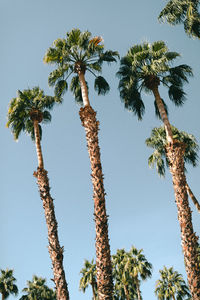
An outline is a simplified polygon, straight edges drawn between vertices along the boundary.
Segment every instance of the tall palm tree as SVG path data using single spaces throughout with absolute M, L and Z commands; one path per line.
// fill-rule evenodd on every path
M 171 25 L 182 24 L 184 25 L 184 29 L 187 35 L 194 37 L 200 38 L 200 20 L 199 5 L 200 1 L 198 0 L 170 0 L 161 12 L 159 16 L 159 20 L 161 21 L 165 21 L 165 20 Z
M 87 31 L 82 32 L 78 29 L 74 29 L 70 32 L 67 31 L 66 38 L 54 40 L 53 46 L 48 49 L 44 58 L 45 63 L 55 64 L 57 67 L 54 71 L 50 73 L 48 81 L 50 86 L 55 86 L 55 95 L 60 96 L 64 94 L 68 87 L 67 80 L 71 74 L 74 74 L 71 81 L 70 89 L 74 95 L 76 101 L 82 103 L 84 107 L 81 108 L 79 113 L 82 124 L 85 127 L 88 150 L 91 164 L 93 189 L 94 208 L 94 212 L 96 228 L 96 257 L 97 281 L 99 300 L 106 299 L 112 299 L 113 288 L 112 275 L 112 268 L 110 254 L 110 249 L 108 235 L 108 222 L 106 213 L 105 198 L 105 194 L 102 169 L 100 157 L 100 151 L 98 139 L 99 122 L 96 119 L 96 113 L 91 106 L 88 96 L 88 85 L 85 79 L 86 72 L 95 76 L 94 87 L 98 94 L 106 94 L 109 90 L 109 86 L 106 80 L 101 76 L 96 75 L 101 74 L 103 61 L 109 62 L 107 63 L 115 62 L 118 56 L 118 52 L 108 51 L 104 51 L 103 41 L 101 37 L 96 37 L 92 38 L 91 33 Z
M 4 270 L 1 269 L 0 284 L 0 292 L 2 296 L 2 300 L 4 300 L 6 299 L 12 294 L 16 296 L 18 293 L 18 288 L 16 284 L 15 285 L 16 279 L 13 275 L 13 270 L 8 269 Z
M 90 262 L 87 260 L 85 260 L 84 265 L 80 272 L 82 275 L 81 279 L 80 280 L 79 288 L 85 293 L 85 291 L 88 287 L 90 284 L 92 288 L 93 298 L 95 300 L 97 300 L 97 291 L 96 274 L 96 263 L 95 265 L 93 258 L 91 262 Z
M 56 292 L 52 289 L 48 287 L 45 283 L 46 283 L 46 279 L 42 278 L 43 277 L 38 277 L 35 275 L 34 274 L 32 281 L 27 281 L 27 287 L 26 287 L 21 291 L 25 292 L 25 296 L 24 294 L 19 300 L 56 300 Z
M 142 98 L 142 91 L 150 92 L 154 95 L 156 112 L 163 121 L 166 134 L 167 143 L 166 151 L 172 176 L 176 202 L 178 211 L 178 218 L 181 230 L 182 247 L 185 259 L 185 263 L 189 286 L 192 295 L 195 300 L 200 299 L 200 271 L 197 262 L 197 243 L 198 239 L 194 232 L 192 222 L 191 211 L 189 207 L 187 190 L 186 189 L 186 180 L 184 172 L 184 157 L 185 145 L 181 142 L 173 138 L 173 136 L 164 101 L 161 97 L 158 88 L 161 83 L 168 88 L 169 98 L 178 106 L 183 105 L 185 98 L 185 94 L 183 90 L 183 84 L 188 81 L 188 76 L 192 76 L 192 71 L 190 67 L 186 65 L 181 65 L 174 67 L 171 66 L 174 59 L 180 56 L 177 52 L 169 52 L 167 47 L 163 41 L 159 41 L 152 44 L 148 43 L 144 43 L 140 45 L 136 45 L 130 48 L 126 56 L 121 59 L 121 67 L 117 74 L 120 79 L 119 85 L 120 95 L 124 103 L 126 108 L 130 110 L 134 113 L 141 119 L 145 111 L 145 107 Z
M 190 297 L 190 293 L 188 288 L 181 274 L 180 274 L 176 271 L 174 271 L 172 267 L 168 269 L 164 266 L 163 270 L 160 270 L 160 279 L 156 282 L 156 286 L 155 293 L 157 296 L 159 300 L 172 300 L 170 299 L 177 300 L 182 300 L 187 298 Z
M 61 101 L 58 97 L 46 96 L 44 93 L 39 87 L 34 87 L 36 88 L 19 91 L 17 97 L 11 100 L 9 109 L 7 126 L 10 127 L 15 139 L 18 139 L 19 135 L 22 131 L 28 133 L 35 142 L 38 161 L 38 165 L 37 172 L 34 172 L 34 176 L 37 178 L 37 182 L 39 187 L 40 195 L 43 204 L 48 232 L 49 247 L 48 247 L 50 256 L 52 261 L 54 276 L 54 281 L 56 286 L 57 300 L 65 300 L 69 299 L 68 289 L 63 266 L 63 249 L 60 245 L 58 237 L 57 223 L 55 215 L 53 199 L 50 194 L 50 190 L 49 181 L 46 170 L 44 169 L 44 165 L 41 145 L 42 129 L 40 123 L 45 123 L 51 121 L 51 116 L 49 111 L 53 106 L 55 102 L 59 102 Z
M 154 167 L 156 164 L 156 169 L 158 173 L 161 177 L 165 177 L 165 166 L 169 168 L 169 163 L 166 154 L 165 148 L 167 144 L 166 137 L 166 133 L 164 127 L 159 127 L 152 130 L 150 138 L 146 139 L 146 143 L 148 147 L 155 149 L 152 155 L 149 156 L 148 162 L 150 167 Z M 188 163 L 194 166 L 197 166 L 198 157 L 198 153 L 199 147 L 196 140 L 194 136 L 183 131 L 179 131 L 176 127 L 172 126 L 171 127 L 174 139 L 176 139 L 184 143 L 186 147 L 184 154 L 184 160 L 185 164 Z M 187 182 L 186 183 L 186 188 L 191 199 L 196 207 L 198 212 L 200 213 L 200 205 Z M 185 170 L 186 172 L 186 167 Z

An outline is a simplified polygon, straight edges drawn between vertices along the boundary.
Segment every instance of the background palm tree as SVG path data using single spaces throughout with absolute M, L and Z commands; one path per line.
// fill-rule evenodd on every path
M 199 4 L 199 0 L 170 0 L 165 7 L 161 12 L 159 16 L 159 20 L 161 21 L 165 21 L 165 20 L 171 25 L 181 24 L 181 22 L 184 26 L 184 29 L 187 35 L 194 37 L 200 38 L 200 23 Z
M 113 290 L 112 273 L 112 268 L 110 254 L 110 249 L 108 235 L 108 224 L 105 203 L 105 194 L 102 169 L 100 157 L 100 150 L 98 140 L 99 123 L 96 119 L 96 113 L 92 108 L 88 96 L 88 85 L 85 79 L 85 73 L 88 72 L 95 76 L 94 87 L 98 94 L 105 95 L 109 90 L 109 86 L 105 78 L 96 74 L 101 74 L 103 61 L 107 61 L 108 63 L 115 62 L 118 55 L 118 53 L 110 50 L 105 52 L 102 37 L 92 37 L 89 31 L 82 32 L 78 29 L 74 29 L 70 32 L 67 32 L 66 39 L 58 39 L 54 41 L 53 46 L 48 49 L 44 58 L 44 63 L 56 64 L 57 68 L 50 73 L 48 81 L 50 86 L 55 86 L 55 95 L 60 96 L 64 94 L 68 87 L 67 81 L 70 75 L 74 74 L 71 81 L 70 89 L 74 95 L 76 101 L 84 105 L 79 112 L 82 124 L 85 128 L 88 150 L 91 164 L 93 189 L 94 208 L 94 212 L 96 228 L 96 256 L 97 282 L 99 299 L 112 299 Z
M 8 298 L 10 294 L 12 294 L 16 296 L 18 293 L 18 288 L 16 284 L 15 285 L 16 279 L 13 275 L 13 270 L 8 269 L 4 270 L 1 269 L 0 284 L 0 292 L 2 296 L 2 300 L 6 299 Z
M 91 262 L 90 262 L 87 260 L 85 260 L 84 265 L 80 272 L 82 275 L 82 276 L 80 280 L 79 287 L 85 294 L 85 290 L 87 289 L 90 284 L 92 288 L 93 298 L 95 300 L 97 300 L 97 291 L 96 274 L 96 263 L 95 265 L 93 258 Z
M 143 249 L 138 250 L 133 246 L 132 245 L 131 249 L 128 254 L 128 262 L 127 267 L 129 271 L 131 279 L 133 280 L 136 286 L 137 296 L 138 300 L 142 300 L 142 298 L 140 288 L 140 281 L 142 280 L 146 280 L 146 279 L 151 277 L 152 275 L 152 264 L 148 262 L 144 255 L 143 253 L 142 255 Z
M 141 119 L 145 111 L 145 107 L 142 98 L 142 91 L 153 93 L 155 100 L 155 111 L 163 121 L 166 134 L 167 143 L 166 151 L 172 176 L 175 196 L 178 212 L 178 218 L 181 231 L 182 247 L 185 259 L 185 263 L 189 286 L 191 292 L 194 299 L 200 299 L 200 272 L 197 261 L 197 244 L 198 238 L 195 234 L 193 229 L 191 213 L 189 206 L 186 185 L 186 180 L 184 172 L 184 158 L 185 145 L 178 140 L 174 140 L 164 101 L 161 98 L 158 87 L 161 83 L 168 88 L 168 94 L 170 99 L 178 106 L 182 105 L 185 100 L 185 94 L 183 90 L 183 84 L 188 81 L 188 76 L 192 76 L 192 69 L 187 65 L 181 65 L 174 67 L 171 66 L 174 59 L 180 56 L 177 52 L 169 52 L 167 47 L 163 41 L 151 43 L 145 43 L 131 47 L 125 57 L 121 58 L 121 66 L 117 74 L 120 78 L 119 87 L 121 98 L 126 108 L 134 113 Z
M 36 146 L 38 161 L 38 168 L 34 175 L 37 179 L 41 198 L 43 202 L 43 206 L 45 213 L 46 222 L 48 231 L 49 251 L 52 262 L 54 275 L 54 281 L 56 286 L 57 298 L 59 300 L 69 299 L 68 289 L 63 266 L 63 247 L 60 246 L 58 236 L 57 223 L 55 215 L 53 199 L 50 194 L 50 190 L 49 181 L 46 170 L 44 168 L 43 156 L 40 142 L 42 135 L 42 129 L 40 123 L 45 123 L 51 121 L 51 116 L 49 110 L 52 109 L 55 102 L 60 102 L 60 98 L 49 96 L 45 96 L 43 91 L 38 87 L 35 88 L 22 91 L 24 92 L 18 91 L 18 97 L 11 99 L 8 115 L 7 127 L 10 127 L 15 139 L 18 139 L 20 132 L 24 131 L 30 135 L 35 142 Z
M 166 133 L 164 127 L 159 127 L 152 130 L 150 138 L 146 139 L 146 145 L 156 150 L 149 156 L 148 163 L 150 167 L 156 166 L 156 170 L 161 177 L 165 177 L 165 166 L 169 168 L 169 163 L 166 154 L 165 148 L 167 144 L 166 137 Z M 184 143 L 186 147 L 184 154 L 184 158 L 185 164 L 188 163 L 196 167 L 198 159 L 198 153 L 199 147 L 196 140 L 194 136 L 183 131 L 179 131 L 175 126 L 171 126 L 174 139 L 176 139 Z M 186 183 L 186 187 L 187 191 L 198 211 L 200 214 L 200 205 L 197 199 L 194 195 L 187 182 Z M 185 167 L 185 172 L 187 171 Z
M 52 289 L 48 287 L 45 283 L 46 283 L 46 279 L 42 278 L 43 277 L 38 277 L 35 275 L 34 274 L 32 281 L 27 281 L 27 287 L 26 287 L 21 291 L 25 292 L 25 296 L 24 294 L 19 300 L 56 300 L 56 292 Z
M 135 299 L 136 295 L 136 287 L 133 281 L 131 280 L 128 268 L 127 269 L 128 257 L 128 253 L 123 249 L 117 249 L 117 250 L 116 254 L 112 255 L 113 272 L 114 284 L 114 294 L 116 298 L 121 300 L 124 299 L 128 300 L 133 299 Z
M 164 266 L 163 270 L 160 270 L 160 279 L 156 282 L 156 286 L 155 293 L 157 296 L 159 300 L 172 300 L 170 299 L 177 300 L 182 300 L 187 298 L 187 300 L 190 299 L 187 297 L 191 297 L 189 290 L 181 274 L 180 274 L 176 271 L 174 271 L 172 267 L 168 269 Z

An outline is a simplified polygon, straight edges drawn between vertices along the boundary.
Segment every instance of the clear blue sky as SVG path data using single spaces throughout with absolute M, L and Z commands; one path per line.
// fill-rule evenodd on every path
M 16 96 L 16 91 L 39 85 L 47 94 L 52 95 L 54 91 L 48 87 L 47 81 L 48 75 L 53 68 L 43 64 L 42 60 L 45 52 L 55 39 L 64 37 L 65 33 L 73 28 L 91 31 L 93 35 L 103 35 L 106 49 L 118 50 L 123 57 L 131 45 L 147 41 L 165 40 L 170 50 L 180 52 L 182 56 L 176 63 L 185 63 L 193 67 L 194 75 L 186 89 L 188 99 L 183 108 L 177 108 L 170 104 L 165 90 L 161 89 L 162 96 L 169 105 L 170 121 L 177 127 L 195 135 L 198 141 L 200 136 L 199 116 L 200 106 L 199 100 L 200 70 L 200 62 L 199 57 L 200 41 L 187 38 L 182 26 L 171 27 L 166 24 L 159 24 L 156 18 L 167 1 L 132 0 L 116 1 L 78 0 L 74 1 L 60 0 L 0 0 L 0 34 L 1 38 L 0 59 L 0 76 L 1 88 L 0 115 L 1 157 L 0 180 L 1 184 L 0 235 L 1 239 L 0 256 L 0 268 L 13 268 L 19 289 L 24 288 L 27 280 L 31 280 L 33 274 L 47 278 L 48 285 L 53 286 L 51 264 L 47 248 L 48 242 L 44 214 L 35 179 L 32 175 L 37 166 L 35 147 L 29 136 L 22 134 L 17 144 L 13 139 L 10 130 L 5 127 L 8 104 L 11 99 Z M 149 169 L 147 159 L 151 152 L 145 145 L 145 140 L 150 134 L 153 127 L 161 125 L 154 115 L 152 95 L 145 96 L 146 113 L 142 122 L 125 110 L 120 100 L 117 88 L 118 82 L 115 74 L 119 67 L 119 63 L 109 67 L 105 66 L 103 74 L 110 84 L 111 90 L 107 96 L 97 96 L 93 90 L 93 82 L 88 79 L 90 86 L 90 99 L 100 121 L 99 138 L 107 199 L 107 211 L 109 215 L 109 234 L 112 254 L 119 248 L 130 249 L 131 245 L 144 249 L 145 256 L 153 265 L 153 278 L 143 283 L 141 288 L 144 299 L 154 300 L 155 281 L 159 278 L 159 271 L 164 265 L 168 267 L 172 266 L 186 278 L 180 238 L 180 233 L 171 177 L 168 173 L 165 179 L 160 179 L 154 170 Z M 90 289 L 84 294 L 78 291 L 80 277 L 79 273 L 85 258 L 92 259 L 95 255 L 95 236 L 93 216 L 92 186 L 90 179 L 90 167 L 85 138 L 85 133 L 78 116 L 79 106 L 75 104 L 73 97 L 70 92 L 65 95 L 63 106 L 56 106 L 52 114 L 52 124 L 43 126 L 43 138 L 42 143 L 45 165 L 49 173 L 52 195 L 55 199 L 56 216 L 58 221 L 60 242 L 64 247 L 64 264 L 71 299 L 91 299 Z M 196 169 L 188 168 L 187 179 L 197 197 L 200 193 L 199 183 L 200 171 L 199 165 Z M 192 204 L 194 229 L 200 235 L 199 216 Z

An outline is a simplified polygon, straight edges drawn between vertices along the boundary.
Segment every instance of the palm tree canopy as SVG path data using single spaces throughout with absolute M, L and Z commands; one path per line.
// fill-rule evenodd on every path
M 199 6 L 199 0 L 170 0 L 161 12 L 159 16 L 159 20 L 161 21 L 165 21 L 166 20 L 169 24 L 173 25 L 180 24 L 180 23 L 184 24 L 184 29 L 186 33 L 190 36 L 200 38 L 200 15 L 198 10 Z
M 34 111 L 38 112 L 41 116 L 40 122 L 46 123 L 51 121 L 51 115 L 49 110 L 51 110 L 56 102 L 61 102 L 61 98 L 49 96 L 45 95 L 43 90 L 38 87 L 33 87 L 35 88 L 24 90 L 22 91 L 18 90 L 17 97 L 12 99 L 10 102 L 8 113 L 7 117 L 8 117 L 7 127 L 10 127 L 15 139 L 17 140 L 21 132 L 23 131 L 30 135 L 34 141 L 34 130 L 33 121 L 31 118 L 31 113 Z M 42 130 L 39 124 L 40 135 L 40 139 L 42 135 Z
M 96 263 L 95 265 L 93 258 L 91 262 L 90 262 L 87 260 L 84 261 L 84 266 L 81 270 L 80 272 L 82 275 L 81 279 L 80 280 L 79 287 L 84 293 L 88 286 L 94 284 L 95 289 L 97 290 L 96 277 Z
M 56 96 L 61 96 L 67 91 L 68 87 L 67 79 L 72 73 L 76 74 L 72 78 L 70 86 L 70 89 L 74 95 L 75 99 L 78 103 L 82 103 L 81 89 L 78 76 L 79 71 L 85 74 L 86 70 L 95 76 L 94 89 L 98 92 L 96 93 L 104 95 L 110 90 L 109 85 L 105 79 L 101 76 L 97 75 L 102 73 L 102 64 L 106 61 L 107 63 L 116 62 L 116 60 L 119 56 L 118 52 L 109 50 L 105 51 L 102 37 L 92 37 L 89 31 L 82 32 L 78 29 L 74 29 L 71 31 L 66 33 L 66 38 L 62 39 L 58 39 L 54 41 L 53 46 L 48 49 L 44 57 L 44 62 L 47 63 L 54 64 L 58 67 L 50 73 L 48 80 L 49 86 L 54 86 L 55 88 L 54 92 Z
M 185 297 L 191 297 L 190 294 L 189 290 L 181 274 L 180 274 L 176 271 L 174 271 L 172 267 L 168 269 L 164 266 L 163 270 L 160 270 L 160 279 L 156 282 L 156 286 L 155 293 L 157 296 L 159 300 L 170 300 L 176 297 L 177 300 L 178 300 L 189 299 Z
M 165 128 L 163 127 L 157 127 L 159 128 L 154 128 L 151 133 L 151 137 L 147 139 L 146 140 L 146 145 L 151 148 L 155 149 L 152 155 L 149 157 L 148 162 L 149 166 L 152 167 L 156 166 L 157 173 L 161 176 L 165 176 L 165 166 L 169 167 L 169 163 L 168 160 L 166 156 L 165 148 L 167 145 L 166 135 Z M 189 134 L 183 131 L 179 131 L 176 127 L 172 126 L 171 127 L 173 135 L 173 138 L 182 142 L 185 144 L 185 148 L 184 159 L 185 163 L 191 164 L 193 167 L 197 166 L 198 158 L 198 153 L 199 147 L 195 138 L 192 134 Z
M 141 277 L 142 280 L 146 280 L 146 279 L 151 277 L 152 273 L 152 264 L 148 262 L 143 253 L 143 249 L 138 250 L 138 249 L 133 246 L 132 246 L 130 251 L 128 255 L 128 261 L 127 268 L 131 271 L 129 271 L 132 278 L 137 277 L 135 276 Z
M 13 275 L 13 270 L 8 269 L 4 270 L 1 269 L 0 284 L 0 292 L 3 296 L 4 294 L 4 299 L 8 298 L 10 294 L 17 295 L 18 293 L 18 288 L 16 284 L 15 285 L 16 280 L 14 276 Z
M 43 277 L 38 277 L 34 275 L 32 281 L 27 281 L 27 287 L 23 289 L 23 292 L 27 293 L 21 297 L 20 300 L 56 300 L 56 292 L 52 289 L 48 287 L 45 283 L 46 283 L 46 279 L 42 278 Z
M 192 68 L 184 64 L 174 67 L 171 66 L 173 62 L 180 54 L 176 52 L 170 52 L 163 41 L 157 41 L 151 44 L 146 42 L 140 45 L 135 45 L 129 49 L 126 55 L 121 59 L 120 68 L 116 75 L 120 78 L 119 85 L 120 96 L 126 108 L 136 114 L 139 120 L 141 120 L 145 111 L 145 106 L 142 97 L 142 91 L 147 92 L 152 92 L 153 88 L 159 86 L 161 82 L 168 90 L 169 97 L 175 105 L 179 106 L 183 104 L 186 98 L 183 89 L 183 84 L 188 81 L 188 76 L 192 76 Z M 158 114 L 158 110 L 155 102 L 155 108 L 156 114 Z M 164 101 L 162 100 L 165 106 L 166 108 Z
M 130 297 L 130 299 L 137 299 L 136 289 L 135 284 L 131 278 L 129 272 L 129 271 L 126 266 L 127 266 L 128 262 L 128 252 L 127 252 L 123 249 L 117 249 L 116 255 L 112 255 L 113 274 L 114 284 L 114 299 L 119 300 L 127 299 L 126 298 L 124 287 L 126 286 Z

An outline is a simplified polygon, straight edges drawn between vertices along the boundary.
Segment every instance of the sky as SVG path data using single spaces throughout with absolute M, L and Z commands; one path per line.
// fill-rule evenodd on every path
M 1 238 L 0 257 L 0 269 L 13 268 L 20 292 L 17 299 L 22 295 L 21 291 L 34 274 L 46 278 L 49 286 L 53 288 L 51 263 L 47 247 L 48 243 L 44 212 L 33 173 L 37 168 L 37 160 L 35 146 L 30 137 L 22 133 L 19 140 L 15 142 L 10 130 L 5 127 L 9 101 L 16 96 L 16 91 L 39 86 L 44 90 L 47 95 L 53 95 L 53 89 L 48 87 L 48 75 L 55 67 L 43 64 L 43 56 L 55 39 L 65 37 L 66 32 L 78 27 L 81 31 L 88 30 L 95 36 L 99 35 L 103 37 L 106 49 L 117 50 L 123 57 L 130 47 L 145 41 L 152 42 L 163 39 L 170 50 L 181 53 L 181 58 L 177 59 L 176 64 L 188 64 L 193 68 L 194 76 L 185 87 L 187 102 L 179 109 L 169 102 L 166 89 L 160 87 L 160 93 L 168 105 L 169 111 L 169 118 L 172 124 L 181 130 L 194 134 L 198 142 L 200 137 L 199 115 L 200 107 L 199 97 L 200 69 L 199 53 L 200 47 L 199 41 L 187 37 L 182 26 L 171 27 L 167 24 L 159 24 L 157 17 L 167 1 L 157 0 L 126 0 L 122 1 L 118 0 L 77 0 L 73 1 L 65 0 L 0 0 L 0 34 L 1 38 L 0 57 L 0 75 L 1 89 L 0 114 L 1 158 L 0 179 L 1 185 L 0 234 Z M 176 205 L 174 199 L 171 175 L 167 172 L 165 179 L 160 179 L 155 170 L 149 169 L 147 161 L 152 151 L 145 146 L 145 139 L 149 137 L 152 129 L 162 123 L 154 116 L 153 95 L 144 95 L 146 110 L 143 121 L 138 121 L 133 114 L 125 110 L 119 96 L 118 80 L 115 75 L 119 68 L 119 62 L 110 66 L 104 65 L 103 74 L 111 86 L 110 93 L 105 96 L 99 96 L 94 92 L 92 78 L 86 75 L 90 88 L 89 95 L 92 107 L 97 111 L 97 117 L 100 122 L 99 140 L 103 171 L 105 177 L 106 205 L 109 218 L 109 236 L 112 255 L 122 248 L 128 251 L 132 245 L 142 250 L 147 259 L 153 266 L 152 278 L 142 283 L 141 288 L 143 299 L 153 300 L 156 281 L 163 266 L 174 267 L 186 280 Z M 58 225 L 60 243 L 64 248 L 64 266 L 70 295 L 70 299 L 91 299 L 92 295 L 90 287 L 84 295 L 79 289 L 80 271 L 85 260 L 95 258 L 95 234 L 90 163 L 87 151 L 85 133 L 80 121 L 78 112 L 80 108 L 75 102 L 72 95 L 69 91 L 64 97 L 63 104 L 56 106 L 52 113 L 52 123 L 44 126 L 42 144 L 45 168 L 48 172 Z M 200 193 L 199 183 L 200 169 L 199 164 L 196 168 L 188 167 L 187 180 L 197 198 Z M 191 202 L 194 231 L 200 235 L 199 216 Z M 10 295 L 11 300 L 16 298 Z

